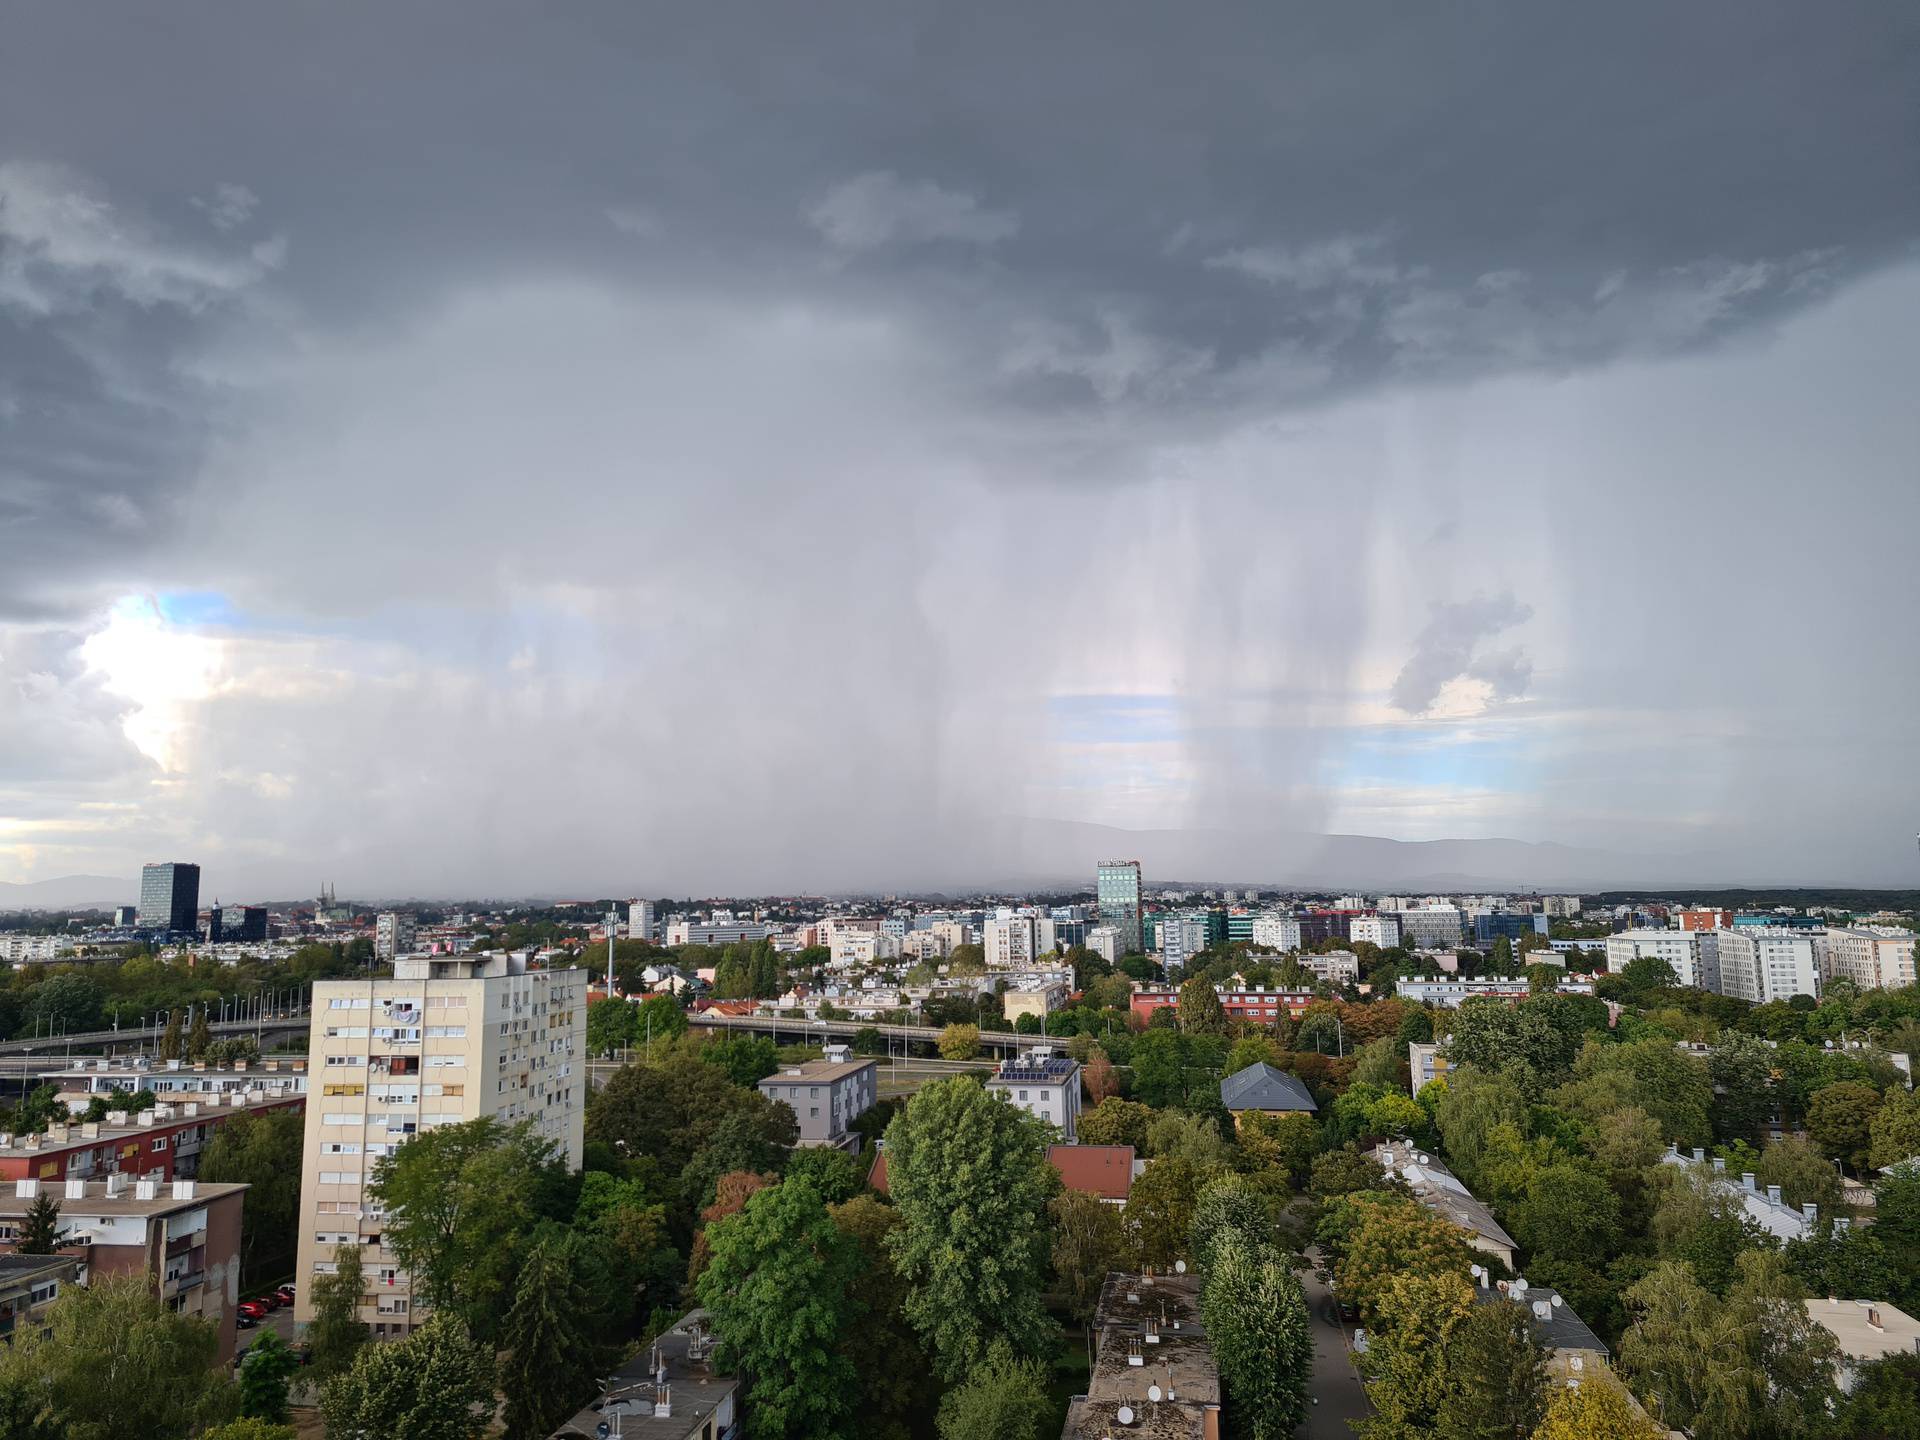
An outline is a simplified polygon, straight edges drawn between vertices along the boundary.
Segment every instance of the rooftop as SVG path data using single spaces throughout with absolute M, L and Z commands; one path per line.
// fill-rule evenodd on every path
M 1068 1083 L 1073 1080 L 1079 1069 L 1079 1063 L 1070 1058 L 1030 1052 L 1003 1061 L 987 1083 L 992 1084 L 1022 1083 L 1047 1085 Z
M 1526 1305 L 1531 1309 L 1536 1329 L 1543 1343 L 1549 1350 L 1595 1352 L 1606 1357 L 1610 1352 L 1604 1342 L 1566 1303 L 1563 1296 L 1549 1287 L 1529 1286 L 1521 1276 L 1512 1282 L 1501 1281 L 1496 1288 L 1483 1283 L 1476 1293 L 1476 1300 L 1484 1304 L 1503 1301 Z
M 136 1115 L 111 1110 L 107 1121 L 52 1125 L 43 1133 L 0 1132 L 0 1160 L 32 1155 L 42 1157 L 67 1149 L 88 1148 L 170 1129 L 257 1109 L 270 1110 L 303 1103 L 305 1096 L 283 1090 L 272 1093 L 250 1090 L 228 1092 L 203 1103 L 185 1097 L 178 1103 L 161 1103 Z
M 1062 1440 L 1100 1440 L 1117 1433 L 1166 1440 L 1197 1440 L 1206 1433 L 1206 1415 L 1222 1403 L 1218 1374 L 1200 1315 L 1198 1278 L 1188 1275 L 1143 1275 L 1115 1271 L 1106 1278 L 1093 1322 L 1098 1339 L 1087 1395 L 1072 1399 Z M 1127 1421 L 1119 1416 L 1123 1407 L 1132 1413 Z
M 1850 1301 L 1822 1298 L 1805 1301 L 1809 1317 L 1835 1336 L 1842 1354 L 1849 1359 L 1864 1361 L 1899 1352 L 1911 1352 L 1920 1346 L 1920 1322 L 1890 1303 L 1879 1301 Z
M 876 1061 L 870 1058 L 856 1060 L 840 1061 L 823 1060 L 783 1065 L 773 1074 L 758 1081 L 760 1087 L 789 1084 L 796 1080 L 817 1084 L 840 1080 L 877 1065 Z
M 1123 1201 L 1128 1198 L 1133 1178 L 1135 1152 L 1132 1146 L 1055 1144 L 1048 1147 L 1047 1156 L 1067 1189 L 1094 1195 L 1102 1199 Z
M 555 1431 L 550 1440 L 589 1440 L 605 1418 L 618 1417 L 623 1440 L 682 1440 L 697 1435 L 739 1383 L 735 1376 L 716 1374 L 709 1360 L 713 1346 L 707 1310 L 693 1309 L 645 1350 L 614 1372 L 609 1390 Z M 662 1399 L 669 1401 L 671 1414 L 663 1416 L 656 1413 L 656 1403 Z
M 1398 1173 L 1412 1189 L 1416 1198 L 1437 1214 L 1511 1254 L 1518 1251 L 1518 1243 L 1501 1227 L 1488 1207 L 1476 1198 L 1452 1172 L 1433 1155 L 1406 1144 L 1381 1144 L 1371 1154 L 1388 1174 Z
M 1263 1062 L 1257 1062 L 1219 1082 L 1222 1102 L 1227 1111 L 1317 1111 L 1317 1103 L 1300 1079 Z
M 104 1181 L 69 1181 L 37 1188 L 31 1196 L 19 1192 L 40 1182 L 19 1180 L 11 1190 L 0 1190 L 0 1218 L 23 1217 L 36 1195 L 43 1192 L 60 1204 L 63 1221 L 78 1217 L 157 1216 L 198 1207 L 246 1191 L 246 1184 L 191 1181 L 155 1181 L 116 1176 Z M 84 1193 L 76 1195 L 68 1193 L 77 1188 Z

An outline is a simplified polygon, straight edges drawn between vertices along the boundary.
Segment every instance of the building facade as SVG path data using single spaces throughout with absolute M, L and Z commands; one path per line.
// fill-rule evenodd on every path
M 414 917 L 395 910 L 388 910 L 373 922 L 373 957 L 390 965 L 399 956 L 412 954 L 416 929 Z
M 635 899 L 629 902 L 627 929 L 628 938 L 635 940 L 652 940 L 654 933 L 654 906 L 651 901 Z
M 1035 917 L 1028 915 L 1002 914 L 986 919 L 982 928 L 982 946 L 986 965 L 991 969 L 1013 969 L 1029 967 L 1039 952 Z
M 1460 910 L 1452 906 L 1422 906 L 1398 912 L 1397 917 L 1404 943 L 1419 948 L 1450 948 L 1460 945 L 1462 938 L 1462 918 Z
M 1074 1059 L 1056 1055 L 1050 1046 L 1037 1046 L 1019 1055 L 1002 1061 L 995 1074 L 987 1080 L 987 1089 L 1057 1128 L 1065 1144 L 1076 1144 L 1077 1121 L 1081 1108 L 1080 1066 Z
M 1205 918 L 1162 916 L 1156 928 L 1156 936 L 1161 963 L 1169 977 L 1181 974 L 1190 959 L 1206 951 L 1208 943 L 1208 927 Z
M 1665 961 L 1673 971 L 1680 986 L 1701 986 L 1699 932 L 1682 930 L 1637 929 L 1619 932 L 1604 940 L 1608 972 L 1619 975 L 1634 959 L 1651 958 Z
M 1829 927 L 1816 944 L 1822 982 L 1845 977 L 1861 989 L 1898 988 L 1916 983 L 1915 932 L 1902 928 L 1882 926 Z
M 1143 883 L 1140 862 L 1136 860 L 1099 862 L 1096 872 L 1096 903 L 1100 925 L 1116 930 L 1122 955 L 1143 952 Z
M 805 1146 L 827 1146 L 852 1151 L 858 1150 L 859 1138 L 849 1127 L 877 1101 L 877 1062 L 870 1059 L 855 1060 L 845 1045 L 826 1045 L 823 1060 L 787 1066 L 758 1082 L 759 1091 L 767 1098 L 787 1105 L 794 1112 L 798 1126 L 798 1144 Z
M 142 928 L 180 932 L 198 932 L 200 868 L 197 864 L 182 862 L 163 862 L 143 865 L 137 920 Z
M 380 1240 L 384 1215 L 366 1189 L 379 1160 L 420 1131 L 491 1116 L 508 1125 L 529 1121 L 536 1135 L 552 1142 L 570 1170 L 581 1165 L 586 1087 L 585 1044 L 587 971 L 529 971 L 522 956 L 489 954 L 472 956 L 404 956 L 396 960 L 393 977 L 315 983 L 309 1048 L 310 1086 L 301 1187 L 296 1320 L 311 1321 L 310 1277 L 332 1272 L 335 1246 L 358 1244 L 369 1289 L 360 1317 L 380 1334 L 401 1334 L 418 1321 L 407 1275 Z
M 1795 995 L 1818 996 L 1818 971 L 1815 952 L 1816 938 L 1811 932 L 1763 927 L 1742 927 L 1711 932 L 1702 942 L 1713 944 L 1720 993 L 1757 1004 L 1790 999 Z
M 1400 944 L 1401 933 L 1398 919 L 1391 915 L 1367 915 L 1354 918 L 1349 927 L 1350 941 L 1354 943 L 1369 943 L 1382 948 L 1393 948 Z

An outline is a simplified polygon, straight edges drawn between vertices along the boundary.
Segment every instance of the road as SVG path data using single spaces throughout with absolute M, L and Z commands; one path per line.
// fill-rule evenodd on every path
M 1315 1269 L 1301 1275 L 1309 1313 L 1309 1322 L 1314 1344 L 1314 1358 L 1309 1407 L 1303 1433 L 1311 1440 L 1354 1440 L 1353 1423 L 1365 1418 L 1371 1412 L 1359 1377 L 1352 1364 L 1347 1331 L 1340 1319 L 1332 1295 Z M 1319 1263 L 1317 1253 L 1309 1251 L 1309 1259 Z
M 941 1027 L 921 1026 L 874 1025 L 864 1021 L 806 1021 L 774 1016 L 727 1016 L 709 1012 L 689 1013 L 688 1020 L 694 1027 L 768 1034 L 782 1042 L 813 1043 L 816 1038 L 850 1039 L 863 1029 L 875 1030 L 885 1039 L 932 1045 L 942 1036 Z M 981 1030 L 979 1039 L 983 1050 L 1013 1052 L 1043 1045 L 1061 1045 L 1063 1041 L 1038 1034 Z
M 0 1054 L 64 1057 L 68 1051 L 111 1048 L 128 1050 L 157 1044 L 162 1033 L 159 1027 L 150 1025 L 143 1028 L 133 1026 L 56 1036 L 42 1036 L 0 1042 Z M 215 1037 L 236 1036 L 278 1036 L 292 1033 L 307 1034 L 311 1018 L 303 1011 L 256 1020 L 215 1021 L 208 1028 Z

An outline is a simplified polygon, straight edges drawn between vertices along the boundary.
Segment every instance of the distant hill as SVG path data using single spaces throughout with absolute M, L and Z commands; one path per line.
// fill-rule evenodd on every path
M 95 876 L 67 876 L 26 883 L 0 882 L 0 911 L 19 910 L 103 909 L 137 903 L 139 888 L 138 880 Z

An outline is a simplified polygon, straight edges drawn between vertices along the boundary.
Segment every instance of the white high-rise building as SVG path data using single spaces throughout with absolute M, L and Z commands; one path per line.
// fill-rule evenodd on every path
M 1351 942 L 1373 944 L 1382 948 L 1399 946 L 1401 933 L 1398 919 L 1391 915 L 1358 916 L 1351 922 L 1349 936 Z
M 1759 1004 L 1788 999 L 1799 994 L 1818 996 L 1818 983 L 1814 935 L 1809 931 L 1767 927 L 1738 927 L 1699 934 L 1711 934 L 1715 943 L 1720 993 Z
M 375 956 L 381 962 L 391 962 L 398 956 L 412 952 L 416 943 L 416 917 L 410 913 L 386 912 L 377 916 L 375 932 Z
M 1816 946 L 1822 981 L 1847 978 L 1861 989 L 1897 988 L 1916 984 L 1915 932 L 1896 926 L 1831 927 L 1817 937 Z
M 650 900 L 632 900 L 628 907 L 628 938 L 635 940 L 651 940 L 654 932 L 654 906 Z
M 986 919 L 982 928 L 982 943 L 986 965 L 991 969 L 1012 969 L 1029 967 L 1039 953 L 1036 921 L 1034 916 L 1005 913 Z
M 1117 928 L 1110 926 L 1097 926 L 1088 931 L 1086 944 L 1088 949 L 1102 958 L 1110 965 L 1117 963 L 1126 953 L 1121 933 Z
M 1667 961 L 1681 986 L 1706 988 L 1701 980 L 1699 932 L 1674 930 L 1643 929 L 1620 932 L 1607 938 L 1605 944 L 1608 972 L 1619 974 L 1635 959 L 1651 957 Z
M 1555 918 L 1569 918 L 1578 917 L 1582 912 L 1582 902 L 1579 896 L 1544 896 L 1542 902 L 1542 907 L 1545 914 Z
M 585 1062 L 586 970 L 528 971 L 523 957 L 504 954 L 400 956 L 392 977 L 317 982 L 313 987 L 308 1088 L 298 1238 L 296 1321 L 311 1321 L 311 1279 L 332 1271 L 335 1246 L 359 1244 L 367 1291 L 359 1315 L 379 1335 L 401 1334 L 417 1321 L 408 1277 L 381 1239 L 385 1218 L 365 1189 L 379 1160 L 422 1131 L 492 1115 L 507 1125 L 529 1120 L 538 1136 L 552 1141 L 569 1169 L 581 1166 L 587 1081 Z
M 1182 971 L 1189 958 L 1202 952 L 1208 947 L 1207 925 L 1204 918 L 1188 917 L 1162 917 L 1157 924 L 1156 937 L 1160 952 L 1161 963 L 1170 978 Z
M 1300 950 L 1302 942 L 1301 926 L 1297 918 L 1281 915 L 1265 915 L 1255 918 L 1251 927 L 1251 939 L 1253 943 L 1284 952 Z
M 1460 945 L 1462 937 L 1462 915 L 1459 909 L 1451 905 L 1416 906 L 1397 913 L 1400 930 L 1406 944 L 1422 948 L 1449 948 Z

